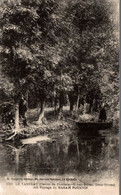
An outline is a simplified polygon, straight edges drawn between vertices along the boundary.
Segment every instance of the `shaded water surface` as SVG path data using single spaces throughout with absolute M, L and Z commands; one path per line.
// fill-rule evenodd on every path
M 76 131 L 72 132 L 71 130 L 54 132 L 50 135 L 50 139 L 37 141 L 32 143 L 25 143 L 21 145 L 17 146 L 8 143 L 4 144 L 0 144 L 0 175 L 4 176 L 8 173 L 13 175 L 24 175 L 29 173 L 34 175 L 49 174 L 76 174 L 78 175 L 82 173 L 85 174 L 89 174 L 102 173 L 106 171 L 112 171 L 116 170 L 118 166 L 119 140 L 118 134 L 116 133 L 114 129 L 109 130 L 101 131 L 97 134 L 88 136 L 83 134 L 77 137 Z

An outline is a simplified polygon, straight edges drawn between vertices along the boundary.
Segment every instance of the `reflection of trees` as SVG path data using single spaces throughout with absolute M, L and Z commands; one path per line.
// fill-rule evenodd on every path
M 56 142 L 56 147 L 58 148 L 57 151 L 57 165 L 56 163 L 57 170 L 56 168 L 57 173 L 58 173 L 62 174 L 66 172 L 68 165 L 68 160 L 67 158 L 68 150 L 70 143 L 70 137 L 68 136 L 62 136 L 59 141 L 60 142 Z
M 51 142 L 43 142 L 31 145 L 26 145 L 25 147 L 25 151 L 23 152 L 23 156 L 22 158 L 24 166 L 20 168 L 21 170 L 21 172 L 32 173 L 38 174 L 47 173 L 63 173 L 67 170 L 68 166 L 68 157 L 67 159 L 68 154 L 68 150 L 70 143 L 70 137 L 68 136 L 63 136 L 58 139 L 60 140 L 54 140 Z
M 13 170 L 14 164 L 14 154 L 12 152 L 11 148 L 10 148 L 6 145 L 4 145 L 0 144 L 0 176 L 5 175 L 5 174 L 14 172 L 14 168 Z
M 8 147 L 12 150 L 11 153 L 12 155 L 13 153 L 13 158 L 14 156 L 13 160 L 15 164 L 16 165 L 12 167 L 14 167 L 14 172 L 13 170 L 14 174 L 18 174 L 19 173 L 19 169 L 20 159 L 19 161 L 20 157 L 20 154 L 23 149 L 24 145 L 19 146 L 19 147 L 12 145 L 8 144 L 7 147 Z
M 45 141 L 34 144 L 23 145 L 18 147 L 10 144 L 0 148 L 3 153 L 0 153 L 0 157 L 2 160 L 1 166 L 7 173 L 18 174 L 23 174 L 23 175 L 28 173 L 33 174 L 46 174 L 51 173 L 57 174 L 72 173 L 76 171 L 79 172 L 94 172 L 99 170 L 115 168 L 117 165 L 118 157 L 118 145 L 116 137 L 108 136 L 104 137 L 98 136 L 96 137 L 76 138 L 68 136 L 61 136 L 57 139 L 46 142 Z M 4 152 L 4 156 L 2 155 Z
M 104 157 L 106 148 L 105 142 L 105 138 L 99 137 L 95 137 L 97 138 L 93 138 L 87 139 L 79 140 L 78 144 L 79 146 L 80 160 L 78 168 L 80 171 L 84 171 L 87 172 L 92 171 L 96 171 L 102 168 L 102 162 L 104 161 Z
M 44 152 L 45 152 L 43 147 L 42 147 L 41 143 L 37 143 L 37 144 L 26 145 L 25 148 L 26 149 L 23 154 L 23 163 L 22 163 L 24 166 L 21 165 L 21 172 L 26 173 L 39 173 L 40 170 L 43 163 L 44 157 Z

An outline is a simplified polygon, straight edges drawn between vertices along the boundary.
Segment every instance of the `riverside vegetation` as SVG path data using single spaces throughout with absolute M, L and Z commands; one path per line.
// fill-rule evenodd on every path
M 17 0 L 11 1 L 2 0 L 0 3 L 0 48 L 1 52 L 0 71 L 0 84 L 1 130 L 1 137 L 11 140 L 18 136 L 28 136 L 47 132 L 53 129 L 64 128 L 67 126 L 74 128 L 73 123 L 66 120 L 69 116 L 75 119 L 83 112 L 84 105 L 89 104 L 88 113 L 95 116 L 99 113 L 100 104 L 103 102 L 107 105 L 108 117 L 114 120 L 116 125 L 118 124 L 119 114 L 119 35 L 118 18 L 115 13 L 117 12 L 117 5 L 114 1 L 102 0 L 103 1 L 88 0 L 84 1 L 80 0 L 57 1 L 59 0 Z M 21 115 L 20 101 L 25 100 L 26 111 Z M 71 107 L 66 112 L 63 108 L 68 105 Z M 31 110 L 33 114 L 31 118 Z M 51 106 L 51 111 L 48 110 Z M 24 128 L 24 121 L 26 123 Z

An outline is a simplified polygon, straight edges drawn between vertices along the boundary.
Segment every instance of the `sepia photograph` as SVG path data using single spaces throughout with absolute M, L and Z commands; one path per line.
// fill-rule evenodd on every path
M 0 0 L 0 195 L 54 195 L 69 195 L 73 194 L 78 195 L 110 195 L 119 194 L 119 144 L 120 140 L 119 123 L 119 45 L 119 0 Z

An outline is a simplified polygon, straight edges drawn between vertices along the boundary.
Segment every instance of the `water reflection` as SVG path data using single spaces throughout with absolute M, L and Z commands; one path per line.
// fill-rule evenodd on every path
M 4 145 L 0 144 L 0 168 L 1 176 L 6 175 L 7 173 L 19 175 L 24 175 L 29 173 L 34 175 L 39 174 L 53 174 L 76 173 L 76 174 L 83 173 L 90 173 L 88 172 L 94 173 L 98 171 L 110 170 L 116 168 L 118 165 L 118 143 L 119 141 L 117 136 L 112 134 L 107 131 L 107 134 L 103 132 L 95 136 L 79 136 L 81 137 L 76 136 L 74 132 L 68 135 L 64 132 L 58 134 L 54 134 L 49 141 L 43 141 L 32 144 L 17 146 L 9 144 Z

